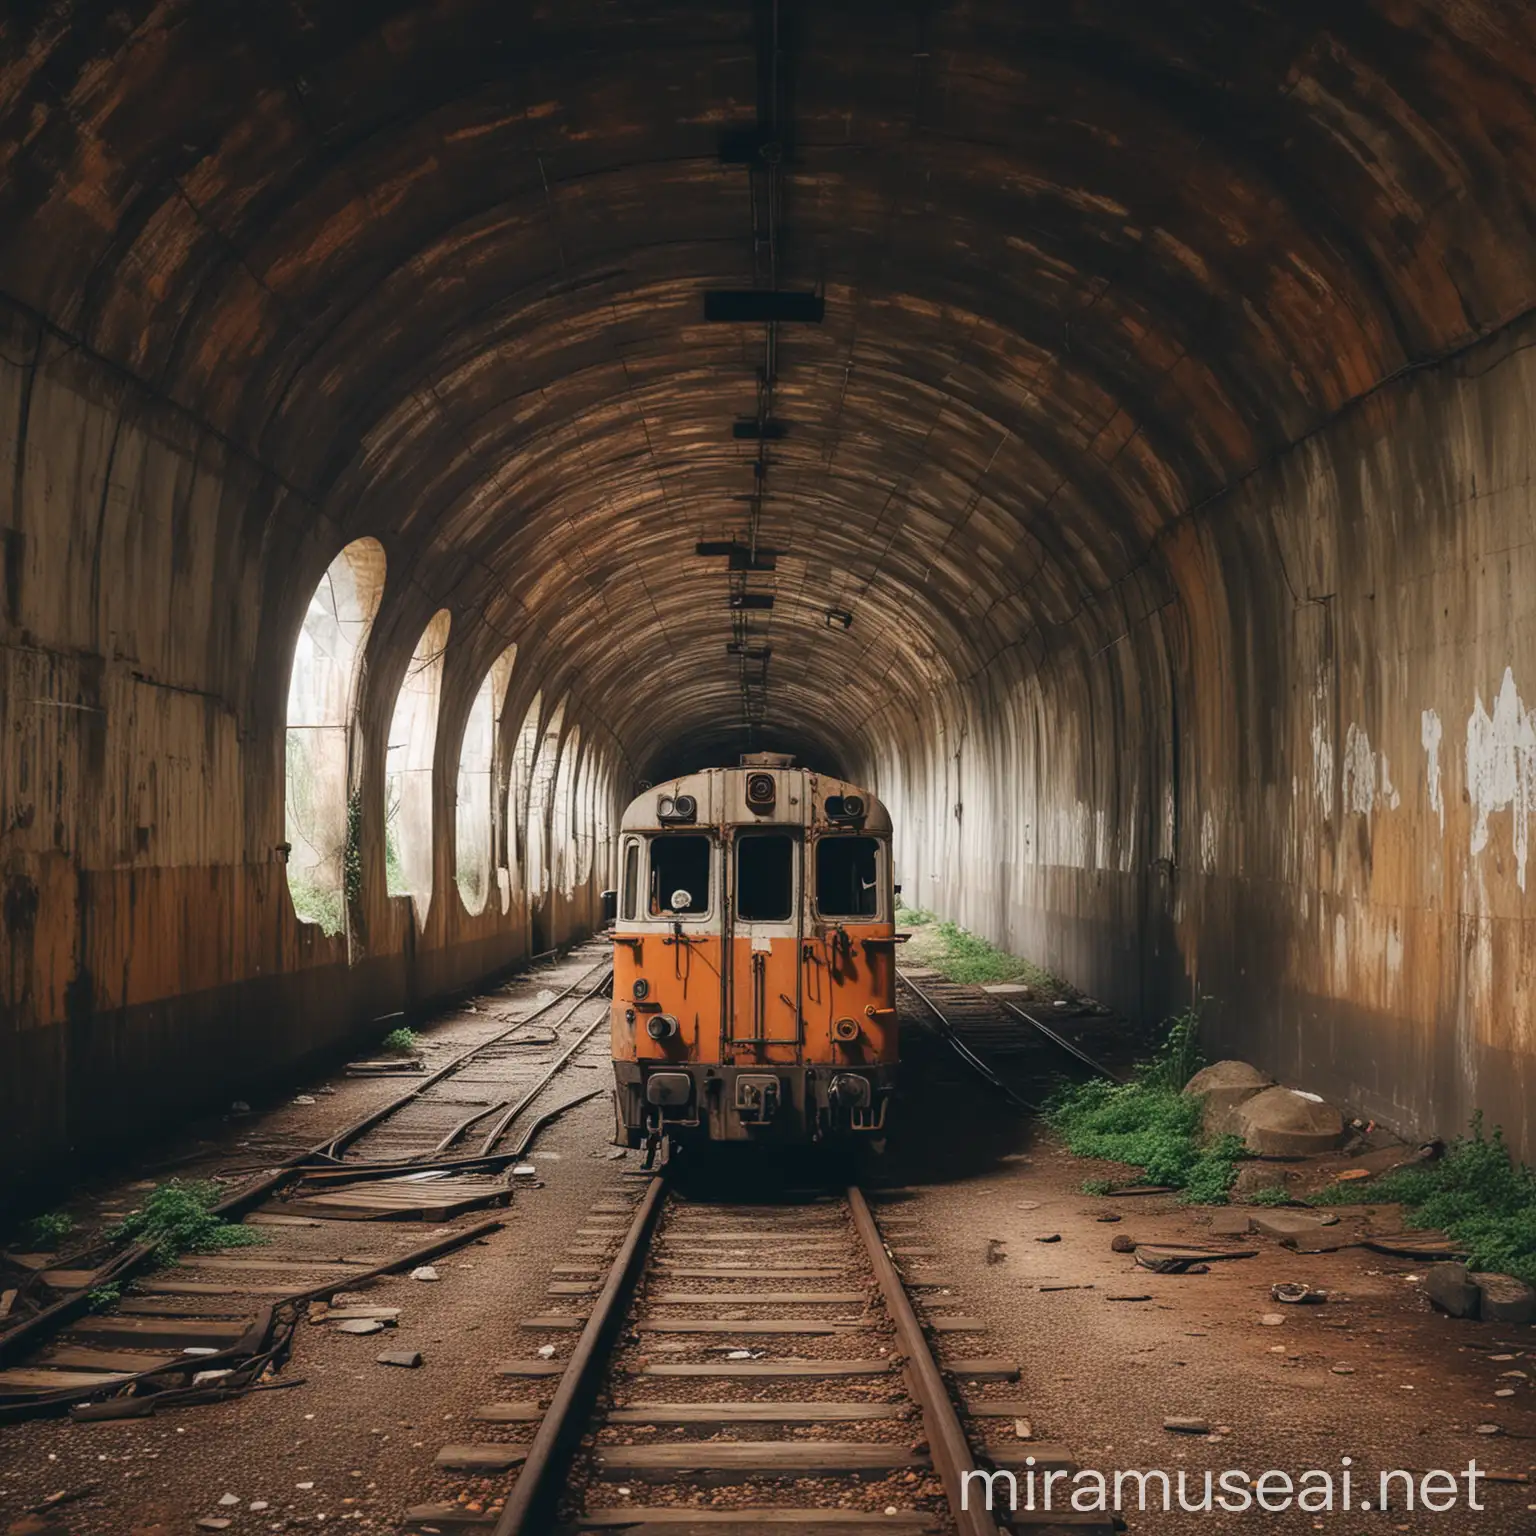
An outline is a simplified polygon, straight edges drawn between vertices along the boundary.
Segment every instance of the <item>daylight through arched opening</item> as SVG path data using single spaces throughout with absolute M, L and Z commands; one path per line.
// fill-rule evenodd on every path
M 501 716 L 516 654 L 516 646 L 509 646 L 490 667 L 471 705 L 460 754 L 456 793 L 456 883 L 466 909 L 473 915 L 483 911 L 489 896 L 495 864 L 495 750 Z
M 351 732 L 364 646 L 383 592 L 386 564 L 383 546 L 373 538 L 361 538 L 343 548 L 321 577 L 306 611 L 294 651 L 286 715 L 285 770 L 285 829 L 288 886 L 297 917 L 335 937 L 343 931 L 348 890 L 348 848 L 355 848 L 354 817 L 349 817 Z
M 424 925 L 433 894 L 433 764 L 445 651 L 452 617 L 447 609 L 440 609 L 428 623 L 415 648 L 399 692 L 389 732 L 386 765 L 386 866 L 390 896 L 411 896 L 418 924 Z

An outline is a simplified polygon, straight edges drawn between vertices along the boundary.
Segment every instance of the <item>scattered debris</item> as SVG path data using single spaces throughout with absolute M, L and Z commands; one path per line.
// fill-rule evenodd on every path
M 411 1369 L 419 1368 L 424 1361 L 420 1352 L 415 1350 L 396 1350 L 383 1352 L 375 1357 L 376 1362 L 383 1365 Z
M 296 1095 L 292 1102 L 294 1105 L 307 1106 L 312 1106 L 317 1102 L 314 1096 L 304 1094 Z M 227 1520 L 224 1524 L 228 1524 Z
M 1052 1233 L 1048 1234 L 1038 1235 L 1034 1240 L 1040 1243 L 1047 1244 L 1057 1243 L 1061 1241 L 1061 1233 Z
M 229 1493 L 225 1493 L 218 1501 L 219 1506 L 228 1507 L 237 1505 L 241 1502 L 239 1496 Z
M 1343 1143 L 1345 1132 L 1343 1117 L 1337 1109 L 1304 1092 L 1277 1086 L 1268 1088 L 1242 1103 L 1235 1112 L 1233 1129 L 1249 1147 L 1263 1156 L 1303 1156 L 1333 1150 Z
M 1214 1261 L 1249 1259 L 1257 1256 L 1257 1250 L 1229 1250 L 1142 1244 L 1135 1247 L 1135 1260 L 1138 1265 L 1158 1273 L 1171 1274 L 1202 1272 L 1202 1267 Z
M 994 1265 L 1005 1261 L 1007 1257 L 1003 1240 L 993 1238 L 988 1240 L 985 1256 L 985 1262 L 989 1265 Z
M 1014 1423 L 1014 1430 L 1015 1438 L 1026 1441 L 1033 1439 L 1033 1422 L 1025 1418 L 1015 1418 Z
M 1295 1282 L 1283 1282 L 1272 1285 L 1271 1296 L 1275 1301 L 1292 1305 L 1325 1303 L 1329 1297 L 1326 1291 L 1315 1289 L 1307 1284 Z
M 1111 1302 L 1143 1302 L 1152 1300 L 1150 1294 L 1144 1293 L 1129 1293 L 1125 1294 L 1106 1294 L 1105 1300 Z
M 1355 1373 L 1355 1367 L 1342 1364 L 1336 1364 L 1330 1368 L 1333 1374 L 1348 1375 Z
M 1259 1321 L 1262 1326 L 1282 1326 L 1286 1320 L 1282 1314 L 1268 1313 L 1260 1316 Z
M 409 1277 L 414 1280 L 424 1282 L 434 1282 L 439 1280 L 439 1275 L 436 1269 L 431 1265 L 421 1265 L 411 1270 Z
M 1016 1208 L 1025 1211 L 1035 1210 L 1040 1208 L 1041 1202 L 1032 1200 L 1017 1202 Z
M 1111 1241 L 1110 1247 L 1113 1252 L 1122 1253 L 1134 1253 L 1138 1246 L 1138 1241 L 1126 1234 L 1117 1234 Z
M 1101 1223 L 1119 1223 L 1123 1218 L 1119 1213 L 1103 1213 L 1096 1216 L 1095 1220 Z
M 556 1349 L 554 1345 L 546 1344 L 539 1347 L 535 1352 L 539 1358 L 547 1360 L 552 1358 L 556 1353 Z
M 1208 1419 L 1174 1417 L 1163 1420 L 1163 1429 L 1178 1433 L 1189 1434 L 1208 1434 L 1212 1431 Z
M 335 1331 L 352 1335 L 368 1335 L 384 1331 L 385 1323 L 376 1319 L 351 1319 L 337 1324 Z

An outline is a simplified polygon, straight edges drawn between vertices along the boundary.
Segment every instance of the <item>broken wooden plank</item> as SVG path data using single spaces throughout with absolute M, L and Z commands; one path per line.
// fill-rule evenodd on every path
M 40 1366 L 75 1369 L 112 1373 L 123 1372 L 134 1374 L 157 1369 L 174 1364 L 186 1364 L 186 1357 L 179 1354 L 167 1354 L 162 1350 L 150 1353 L 136 1353 L 123 1350 L 100 1350 L 82 1346 L 60 1345 L 49 1350 L 34 1363 Z
M 209 1347 L 224 1348 L 238 1341 L 249 1330 L 247 1321 L 223 1321 L 215 1319 L 188 1319 L 99 1316 L 82 1318 L 71 1324 L 64 1337 L 72 1341 L 149 1349 Z
M 470 1416 L 474 1421 L 490 1423 L 518 1423 L 541 1422 L 546 1410 L 537 1403 L 524 1401 L 495 1401 L 475 1409 Z
M 563 1374 L 566 1364 L 558 1359 L 533 1359 L 516 1359 L 503 1362 L 495 1367 L 495 1374 L 506 1377 L 529 1378 L 542 1378 L 557 1377 Z
M 0 1393 L 13 1392 L 42 1393 L 105 1386 L 128 1379 L 132 1372 L 108 1372 L 53 1370 L 19 1367 L 0 1371 Z
M 434 1466 L 446 1470 L 488 1473 L 503 1472 L 521 1465 L 526 1458 L 526 1447 L 495 1443 L 462 1443 L 443 1446 L 434 1458 Z

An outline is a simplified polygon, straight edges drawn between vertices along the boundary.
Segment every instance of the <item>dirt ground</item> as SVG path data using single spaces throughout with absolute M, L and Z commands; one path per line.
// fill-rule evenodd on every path
M 1407 1510 L 1400 1493 L 1389 1511 L 1360 1512 L 1382 1468 L 1465 1470 L 1469 1460 L 1506 1477 L 1536 1472 L 1535 1328 L 1451 1321 L 1432 1312 L 1412 1279 L 1423 1267 L 1354 1250 L 1301 1258 L 1264 1236 L 1242 1239 L 1259 1254 L 1191 1276 L 1152 1275 L 1109 1246 L 1117 1233 L 1148 1241 L 1207 1241 L 1209 1215 L 1160 1198 L 1091 1198 L 1079 1192 L 1086 1170 L 952 1064 L 930 1036 L 904 1036 L 909 1066 L 895 1131 L 876 1177 L 910 1192 L 885 1208 L 919 1230 L 902 1242 L 941 1250 L 928 1264 L 950 1280 L 933 1305 L 954 1302 L 989 1325 L 984 1335 L 952 1335 L 941 1354 L 1013 1356 L 1023 1377 L 1003 1394 L 1029 1402 L 1034 1437 L 1068 1446 L 1085 1469 L 1140 1469 L 1202 1473 L 1329 1470 L 1352 1458 L 1355 1511 L 1262 1515 L 1276 1531 L 1448 1532 L 1495 1536 L 1536 1531 L 1536 1490 L 1521 1482 L 1479 1483 L 1484 1512 Z M 479 1404 L 514 1394 L 492 1374 L 497 1360 L 533 1352 L 517 1321 L 549 1308 L 544 1287 L 586 1211 L 635 1164 L 609 1158 L 609 1110 L 600 1098 L 573 1111 L 541 1135 L 534 1158 L 542 1187 L 520 1188 L 500 1233 L 438 1261 L 438 1284 L 388 1278 L 368 1293 L 369 1303 L 403 1308 L 399 1328 L 380 1339 L 303 1325 L 286 1375 L 304 1385 L 136 1421 L 91 1425 L 52 1420 L 0 1429 L 0 1525 L 89 1536 L 123 1536 L 161 1523 L 155 1536 L 180 1536 L 211 1516 L 240 1533 L 315 1528 L 392 1531 L 410 1505 L 498 1488 L 436 1471 L 431 1461 L 443 1442 L 491 1438 L 468 1417 Z M 71 1207 L 83 1218 L 132 1206 L 134 1183 L 167 1173 L 249 1172 L 350 1122 L 400 1086 L 333 1075 L 248 1114 L 200 1125 L 80 1193 Z M 493 1029 L 487 1010 L 573 981 L 591 963 L 592 951 L 440 1018 L 429 1031 L 428 1051 L 445 1055 Z M 1132 1531 L 1223 1531 L 1256 1514 L 1129 1512 Z M 1269 1298 L 1272 1283 L 1295 1280 L 1329 1290 L 1325 1306 L 1281 1307 Z M 74 1494 L 44 1525 L 12 1525 L 54 1492 Z M 419 1371 L 376 1365 L 380 1346 L 423 1351 Z M 1169 1417 L 1208 1420 L 1210 1435 L 1165 1430 Z M 437 1229 L 409 1226 L 412 1244 Z

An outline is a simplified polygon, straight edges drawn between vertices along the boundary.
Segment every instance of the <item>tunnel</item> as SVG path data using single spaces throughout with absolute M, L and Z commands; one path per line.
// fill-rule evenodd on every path
M 511 5 L 12 1 L 0 18 L 0 499 L 5 577 L 0 766 L 6 1162 L 16 1184 L 58 1171 L 345 1050 L 378 1021 L 427 1007 L 600 927 L 620 810 L 644 787 L 764 749 L 867 787 L 890 807 L 904 898 L 1037 960 L 1128 1018 L 1155 1020 L 1199 997 L 1216 1044 L 1412 1136 L 1449 1133 L 1480 1111 L 1531 1152 L 1533 909 L 1526 878 L 1536 794 L 1536 17 L 1500 0 L 1014 4 L 1001 0 Z

